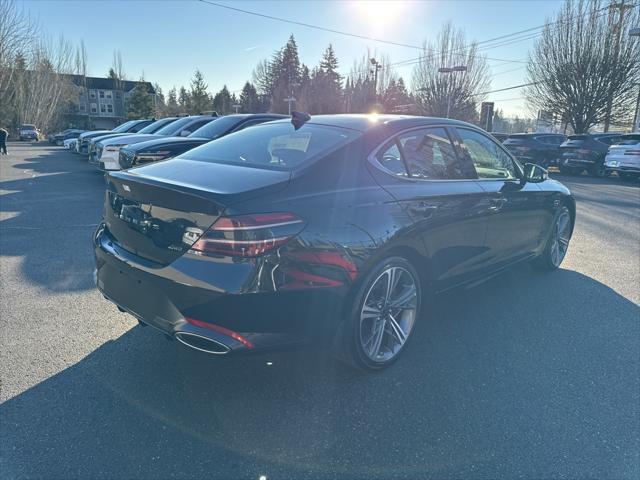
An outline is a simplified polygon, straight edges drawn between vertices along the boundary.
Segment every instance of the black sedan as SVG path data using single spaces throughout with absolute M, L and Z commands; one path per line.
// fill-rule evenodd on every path
M 621 134 L 617 133 L 596 133 L 592 134 L 582 134 L 570 135 L 564 143 L 560 146 L 561 156 L 559 160 L 559 167 L 561 172 L 566 174 L 575 175 L 582 173 L 585 169 L 592 175 L 598 177 L 604 177 L 607 173 L 604 162 L 610 146 L 616 143 Z
M 503 141 L 504 146 L 523 163 L 534 163 L 547 168 L 551 165 L 556 163 L 560 154 L 560 145 L 565 141 L 566 137 L 560 134 L 536 133 L 521 133 L 509 135 L 507 139 Z
M 295 113 L 292 119 L 257 125 L 201 146 L 173 159 L 108 174 L 104 218 L 94 236 L 97 286 L 104 296 L 123 310 L 192 348 L 220 356 L 309 343 L 329 347 L 342 359 L 361 368 L 380 369 L 395 361 L 428 308 L 429 294 L 479 282 L 518 262 L 529 261 L 541 269 L 557 270 L 567 251 L 575 219 L 575 201 L 566 187 L 548 178 L 545 170 L 535 164 L 522 165 L 489 134 L 464 122 L 422 117 L 347 115 L 310 116 Z
M 286 118 L 286 115 L 263 113 L 261 114 L 237 114 L 220 117 L 198 129 L 186 137 L 172 137 L 155 139 L 123 147 L 119 153 L 119 163 L 121 168 L 125 169 L 151 162 L 172 158 L 189 150 L 213 140 L 254 125 L 279 119 Z

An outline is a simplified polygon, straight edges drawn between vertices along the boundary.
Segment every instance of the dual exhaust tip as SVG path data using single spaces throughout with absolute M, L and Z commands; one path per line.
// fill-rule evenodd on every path
M 176 339 L 183 344 L 193 349 L 210 354 L 221 355 L 227 354 L 231 351 L 230 347 L 222 343 L 207 337 L 195 333 L 182 331 L 174 334 Z

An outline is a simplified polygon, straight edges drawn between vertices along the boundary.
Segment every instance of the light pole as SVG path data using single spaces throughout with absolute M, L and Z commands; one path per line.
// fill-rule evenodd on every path
M 634 124 L 633 131 L 640 131 L 640 119 L 639 115 L 640 111 L 640 84 L 637 86 L 639 87 L 638 98 L 636 104 L 634 118 Z M 629 37 L 640 37 L 640 27 L 636 27 L 629 30 Z
M 460 65 L 459 66 L 449 67 L 440 67 L 438 70 L 439 73 L 446 74 L 452 74 L 456 72 L 466 72 L 468 67 Z M 450 113 L 451 93 L 450 88 L 448 88 L 447 97 L 447 111 L 446 118 L 450 118 Z
M 296 99 L 293 95 L 293 91 L 290 96 L 284 99 L 288 104 L 288 113 L 290 117 L 291 115 L 291 106 L 296 100 Z
M 378 62 L 377 62 L 375 58 L 370 58 L 370 64 L 371 62 L 373 68 L 370 72 L 374 74 L 374 101 L 377 105 L 378 100 L 377 93 L 377 82 L 378 72 L 382 67 L 382 65 Z

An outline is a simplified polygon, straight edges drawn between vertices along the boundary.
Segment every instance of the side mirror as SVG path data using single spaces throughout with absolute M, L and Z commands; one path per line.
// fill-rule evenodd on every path
M 187 130 L 183 130 L 182 132 L 181 130 L 180 136 L 182 137 L 186 137 L 192 133 L 193 132 L 191 132 Z
M 543 182 L 548 179 L 548 171 L 539 165 L 531 163 L 526 163 L 524 166 L 524 172 L 523 183 L 529 182 L 534 183 L 539 183 Z

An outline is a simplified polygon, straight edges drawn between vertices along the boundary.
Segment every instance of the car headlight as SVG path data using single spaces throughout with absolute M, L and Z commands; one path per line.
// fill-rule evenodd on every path
M 609 161 L 605 163 L 606 166 L 613 167 L 618 167 L 620 163 L 619 161 Z
M 139 152 L 136 156 L 136 160 L 144 162 L 149 162 L 158 161 L 163 159 L 170 155 L 170 151 L 157 151 L 151 152 Z
M 105 151 L 112 152 L 118 152 L 125 144 L 121 144 L 119 145 L 110 145 L 105 147 Z

